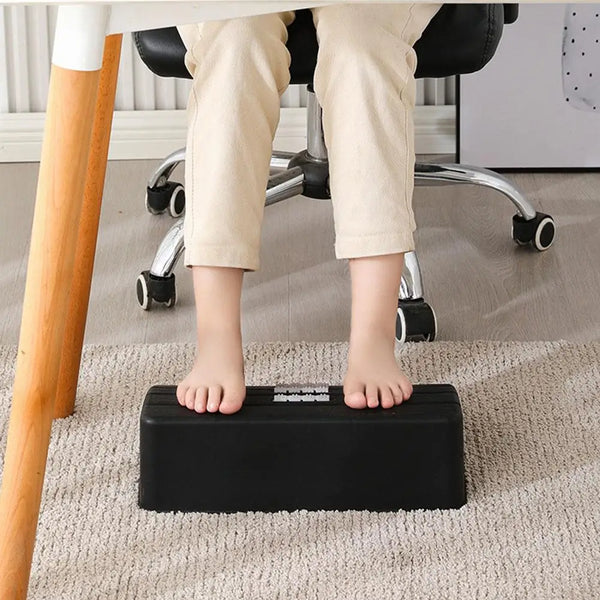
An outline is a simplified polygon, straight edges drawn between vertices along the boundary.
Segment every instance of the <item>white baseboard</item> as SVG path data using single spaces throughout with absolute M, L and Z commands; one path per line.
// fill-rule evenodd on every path
M 114 114 L 108 160 L 147 159 L 162 159 L 175 150 L 186 146 L 186 110 L 153 110 L 149 111 L 118 111 Z M 0 113 L 0 162 L 39 162 L 46 113 Z M 455 120 L 456 106 L 416 106 L 414 114 L 415 134 L 415 154 L 454 154 L 456 149 Z M 279 150 L 295 152 L 306 148 L 306 108 L 282 108 L 273 148 Z

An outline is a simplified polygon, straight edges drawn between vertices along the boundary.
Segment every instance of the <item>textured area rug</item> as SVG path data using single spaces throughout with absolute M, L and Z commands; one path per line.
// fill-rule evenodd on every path
M 192 364 L 195 349 L 193 344 L 165 344 L 124 346 L 85 346 L 75 413 L 68 418 L 54 421 L 28 596 L 31 600 L 102 599 L 300 599 L 304 600 L 393 599 L 593 599 L 600 593 L 600 343 L 575 344 L 561 340 L 554 342 L 497 342 L 493 341 L 412 343 L 396 348 L 397 361 L 413 383 L 452 383 L 462 399 L 468 503 L 460 509 L 384 512 L 348 511 L 212 514 L 188 513 L 155 513 L 137 508 L 137 481 L 139 474 L 139 415 L 146 390 L 155 383 L 177 384 Z M 244 345 L 247 385 L 324 382 L 340 386 L 346 367 L 348 343 L 269 343 Z M 0 345 L 0 449 L 3 463 L 17 347 Z

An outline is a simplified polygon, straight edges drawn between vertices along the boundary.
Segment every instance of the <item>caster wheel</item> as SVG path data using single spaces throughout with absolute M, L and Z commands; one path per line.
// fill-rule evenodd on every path
M 184 213 L 185 207 L 185 192 L 183 186 L 177 183 L 177 186 L 173 192 L 170 199 L 169 206 L 169 211 L 170 215 L 174 218 L 178 218 Z
M 176 290 L 174 286 L 173 287 L 171 295 L 167 301 L 166 300 L 165 305 L 168 309 L 174 306 L 176 302 Z
M 536 216 L 532 219 L 528 221 L 519 215 L 514 215 L 511 233 L 511 237 L 518 245 L 525 246 L 531 244 L 532 247 L 541 252 L 547 250 L 554 241 L 556 229 L 555 223 L 551 216 L 536 211 Z
M 423 299 L 411 300 L 400 300 L 399 298 L 396 322 L 396 340 L 400 343 L 407 342 L 434 341 L 437 331 L 437 322 L 434 310 Z
M 149 271 L 143 271 L 139 276 L 136 282 L 136 293 L 138 302 L 143 310 L 150 310 L 152 302 L 152 300 L 149 293 L 147 275 Z
M 175 274 L 165 277 L 158 277 L 153 275 L 148 271 L 143 271 L 138 277 L 136 284 L 136 293 L 139 304 L 143 310 L 150 310 L 153 302 L 163 303 L 169 309 L 176 304 Z
M 146 192 L 145 201 L 146 209 L 152 214 L 160 214 L 164 212 L 168 209 L 171 216 L 176 217 L 181 215 L 185 206 L 185 194 L 183 186 L 176 182 L 168 181 L 163 186 L 153 188 L 147 187 Z

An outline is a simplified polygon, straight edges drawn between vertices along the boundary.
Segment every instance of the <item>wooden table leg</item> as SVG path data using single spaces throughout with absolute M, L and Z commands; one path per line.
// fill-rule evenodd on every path
M 26 598 L 45 471 L 55 398 L 62 353 L 69 297 L 72 286 L 75 253 L 90 150 L 91 137 L 101 70 L 71 70 L 52 63 L 47 110 L 39 173 L 13 393 L 0 498 L 0 599 L 5 600 L 22 600 Z
M 54 418 L 66 417 L 73 413 L 76 394 L 90 293 L 107 162 L 122 41 L 122 34 L 106 36 L 91 142 L 91 149 L 88 164 L 81 218 L 79 226 L 74 268 L 74 274 L 66 320 L 66 326 L 54 410 Z

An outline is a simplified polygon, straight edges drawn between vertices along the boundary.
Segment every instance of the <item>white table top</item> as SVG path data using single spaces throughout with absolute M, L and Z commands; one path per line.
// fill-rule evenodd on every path
M 0 5 L 60 5 L 59 9 L 52 63 L 64 68 L 78 70 L 95 70 L 101 67 L 104 41 L 106 35 L 153 29 L 200 22 L 217 20 L 337 4 L 366 4 L 364 0 L 150 0 L 27 0 L 0 0 Z M 431 3 L 433 0 L 377 0 L 378 3 Z M 484 0 L 452 0 L 451 4 L 489 4 Z M 564 3 L 564 0 L 519 0 L 523 2 L 541 4 L 552 3 Z M 584 0 L 570 0 L 577 3 Z
M 159 0 L 29 0 L 25 1 L 19 0 L 0 0 L 0 5 L 43 5 L 104 4 L 117 5 L 130 4 L 135 5 L 146 4 L 162 4 L 166 5 L 179 4 L 247 4 L 282 5 L 286 4 L 285 0 L 177 0 L 173 1 Z M 565 0 L 512 0 L 510 3 L 542 4 L 565 3 Z M 367 0 L 336 0 L 334 1 L 322 2 L 322 4 L 352 3 L 365 3 Z M 450 0 L 452 4 L 461 3 L 491 3 L 484 0 Z M 570 3 L 598 3 L 594 0 L 570 0 Z M 377 3 L 396 3 L 404 0 L 377 0 Z M 410 0 L 411 3 L 418 2 L 430 3 L 433 0 Z

